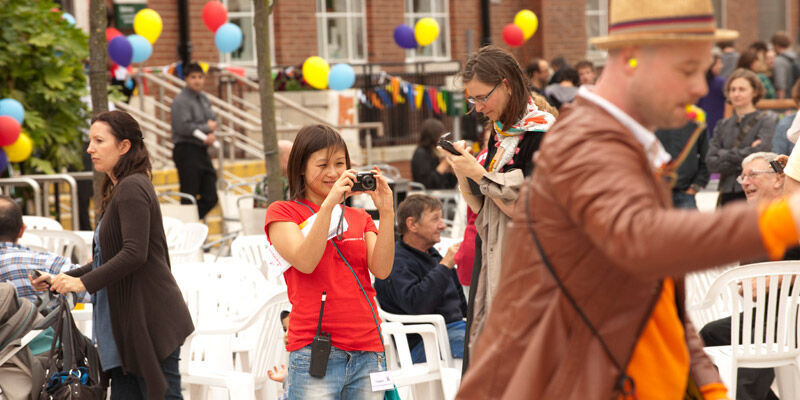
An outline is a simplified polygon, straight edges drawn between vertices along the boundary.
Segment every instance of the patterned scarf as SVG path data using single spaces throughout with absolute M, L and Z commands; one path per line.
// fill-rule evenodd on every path
M 552 126 L 555 121 L 555 117 L 551 114 L 547 112 L 539 110 L 535 104 L 532 97 L 528 97 L 526 114 L 515 124 L 505 131 L 501 122 L 494 122 L 496 145 L 498 149 L 488 167 L 488 172 L 497 171 L 501 170 L 512 158 L 519 150 L 517 146 L 526 132 L 545 132 Z

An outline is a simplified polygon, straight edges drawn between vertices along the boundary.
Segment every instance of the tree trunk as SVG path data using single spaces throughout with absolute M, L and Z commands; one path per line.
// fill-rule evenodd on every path
M 267 193 L 268 203 L 284 199 L 284 187 L 280 165 L 280 156 L 278 151 L 274 101 L 274 87 L 271 70 L 270 43 L 271 39 L 269 29 L 269 16 L 278 0 L 273 0 L 271 5 L 269 0 L 254 0 L 254 19 L 257 54 L 257 71 L 259 79 L 259 85 L 262 127 L 262 133 L 264 148 L 265 166 L 267 174 Z
M 109 80 L 106 57 L 106 43 L 105 30 L 107 26 L 107 20 L 105 0 L 90 0 L 90 35 L 89 40 L 90 62 L 90 69 L 89 76 L 92 107 L 92 116 L 94 117 L 103 112 L 108 111 L 108 88 Z M 102 185 L 106 174 L 94 172 L 93 180 L 94 196 L 94 202 L 96 209 L 102 200 Z M 95 215 L 95 219 L 99 218 L 99 215 Z

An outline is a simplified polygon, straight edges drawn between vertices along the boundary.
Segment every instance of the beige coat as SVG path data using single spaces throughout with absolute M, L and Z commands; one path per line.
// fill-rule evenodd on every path
M 530 236 L 526 208 L 532 209 L 532 225 L 559 277 L 609 346 L 614 358 L 627 366 L 642 326 L 649 318 L 663 278 L 672 277 L 676 283 L 676 296 L 690 358 L 690 373 L 699 386 L 719 381 L 718 374 L 702 349 L 702 343 L 683 311 L 683 275 L 691 271 L 765 255 L 758 227 L 758 212 L 745 204 L 733 204 L 714 214 L 672 209 L 669 188 L 653 170 L 642 147 L 635 137 L 607 112 L 579 96 L 546 135 L 536 156 L 533 178 L 525 183 L 512 220 L 506 229 L 502 272 L 488 319 L 472 354 L 470 367 L 462 381 L 458 399 L 610 399 L 619 372 L 557 286 L 541 260 Z

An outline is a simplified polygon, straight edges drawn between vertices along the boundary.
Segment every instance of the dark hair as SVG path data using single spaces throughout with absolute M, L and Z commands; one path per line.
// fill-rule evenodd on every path
M 555 56 L 550 63 L 551 68 L 552 68 L 556 71 L 560 70 L 563 68 L 568 65 L 565 57 L 563 56 Z
M 396 216 L 398 224 L 398 232 L 401 236 L 405 235 L 408 231 L 406 220 L 410 217 L 416 221 L 420 220 L 424 211 L 429 210 L 441 210 L 442 205 L 440 200 L 432 196 L 425 194 L 413 194 L 408 196 L 399 204 L 396 212 Z
M 793 86 L 791 92 L 791 97 L 794 102 L 795 102 L 796 106 L 800 106 L 800 79 L 798 79 Z
M 430 118 L 423 121 L 421 128 L 419 141 L 418 142 L 418 146 L 427 150 L 428 152 L 433 154 L 435 148 L 441 135 L 445 132 L 445 125 L 439 120 L 434 118 Z
M 720 60 L 721 60 L 721 56 L 718 54 L 712 54 L 712 62 L 706 72 L 706 78 L 707 82 L 711 82 L 714 78 L 715 76 L 712 70 L 713 70 L 714 65 Z
M 18 203 L 13 198 L 4 195 L 0 195 L 0 242 L 16 242 L 22 228 L 23 223 L 22 214 L 22 210 Z
M 510 88 L 510 99 L 499 120 L 506 129 L 511 126 L 525 115 L 529 93 L 529 84 L 528 79 L 522 72 L 520 65 L 509 52 L 493 45 L 488 45 L 469 56 L 460 75 L 464 83 L 470 82 L 474 79 L 491 86 L 499 85 L 504 79 L 508 81 Z
M 570 67 L 566 67 L 561 70 L 561 73 L 556 83 L 559 83 L 565 81 L 571 81 L 575 87 L 580 86 L 580 78 L 577 70 Z
M 541 61 L 543 61 L 544 60 L 539 58 L 535 58 L 527 65 L 525 70 L 526 76 L 530 77 L 534 72 L 538 72 L 536 73 L 542 72 L 540 68 L 541 66 Z
M 148 152 L 143 141 L 143 134 L 137 121 L 125 111 L 116 110 L 102 113 L 93 118 L 92 123 L 102 122 L 108 125 L 112 134 L 119 143 L 127 139 L 130 143 L 130 149 L 120 157 L 112 171 L 113 175 L 118 182 L 130 175 L 142 173 L 151 178 L 151 164 Z M 102 215 L 114 192 L 113 182 L 106 176 L 102 185 L 103 201 L 98 207 L 98 215 Z
M 768 48 L 767 44 L 763 41 L 755 41 L 747 48 L 755 50 L 758 52 L 767 52 Z
M 184 74 L 184 78 L 190 77 L 188 76 L 193 73 L 198 73 L 205 74 L 205 73 L 202 67 L 196 62 L 192 62 L 187 65 L 186 66 L 183 72 Z
M 752 67 L 753 62 L 760 60 L 757 49 L 751 48 L 741 54 L 737 63 L 737 68 L 742 68 L 756 72 Z
M 753 104 L 757 103 L 765 94 L 765 89 L 763 84 L 757 75 L 749 69 L 738 68 L 733 71 L 726 81 L 724 88 L 724 93 L 727 98 L 730 86 L 735 79 L 742 78 L 748 81 L 754 90 L 754 96 L 752 100 Z
M 784 31 L 777 31 L 771 38 L 771 43 L 776 47 L 785 48 L 789 48 L 791 45 L 791 39 L 789 35 Z
M 281 322 L 287 318 L 290 315 L 290 311 L 286 310 L 282 310 L 280 313 L 280 318 Z
M 734 42 L 732 41 L 722 41 L 724 42 L 720 42 L 716 45 L 722 50 L 723 50 L 727 48 L 733 48 L 734 46 Z
M 575 64 L 574 68 L 575 70 L 579 70 L 583 68 L 589 68 L 593 71 L 595 71 L 595 68 L 593 63 L 587 60 L 582 60 Z
M 338 149 L 344 150 L 346 159 L 346 166 L 349 170 L 351 166 L 350 156 L 345 143 L 340 134 L 330 126 L 321 124 L 317 125 L 308 125 L 301 128 L 296 135 L 289 157 L 287 169 L 287 175 L 289 183 L 289 190 L 291 199 L 300 199 L 305 198 L 305 190 L 304 173 L 307 162 L 309 158 L 313 153 L 323 149 L 329 149 L 331 153 Z

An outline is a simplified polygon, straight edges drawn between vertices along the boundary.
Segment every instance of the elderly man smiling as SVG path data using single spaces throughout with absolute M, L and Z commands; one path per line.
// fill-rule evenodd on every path
M 758 152 L 750 155 L 743 160 L 742 164 L 743 172 L 737 179 L 737 183 L 741 184 L 746 196 L 748 204 L 758 204 L 764 202 L 770 202 L 782 197 L 784 189 L 784 179 L 783 168 L 781 165 L 776 171 L 769 162 L 778 161 L 779 155 L 771 152 Z

